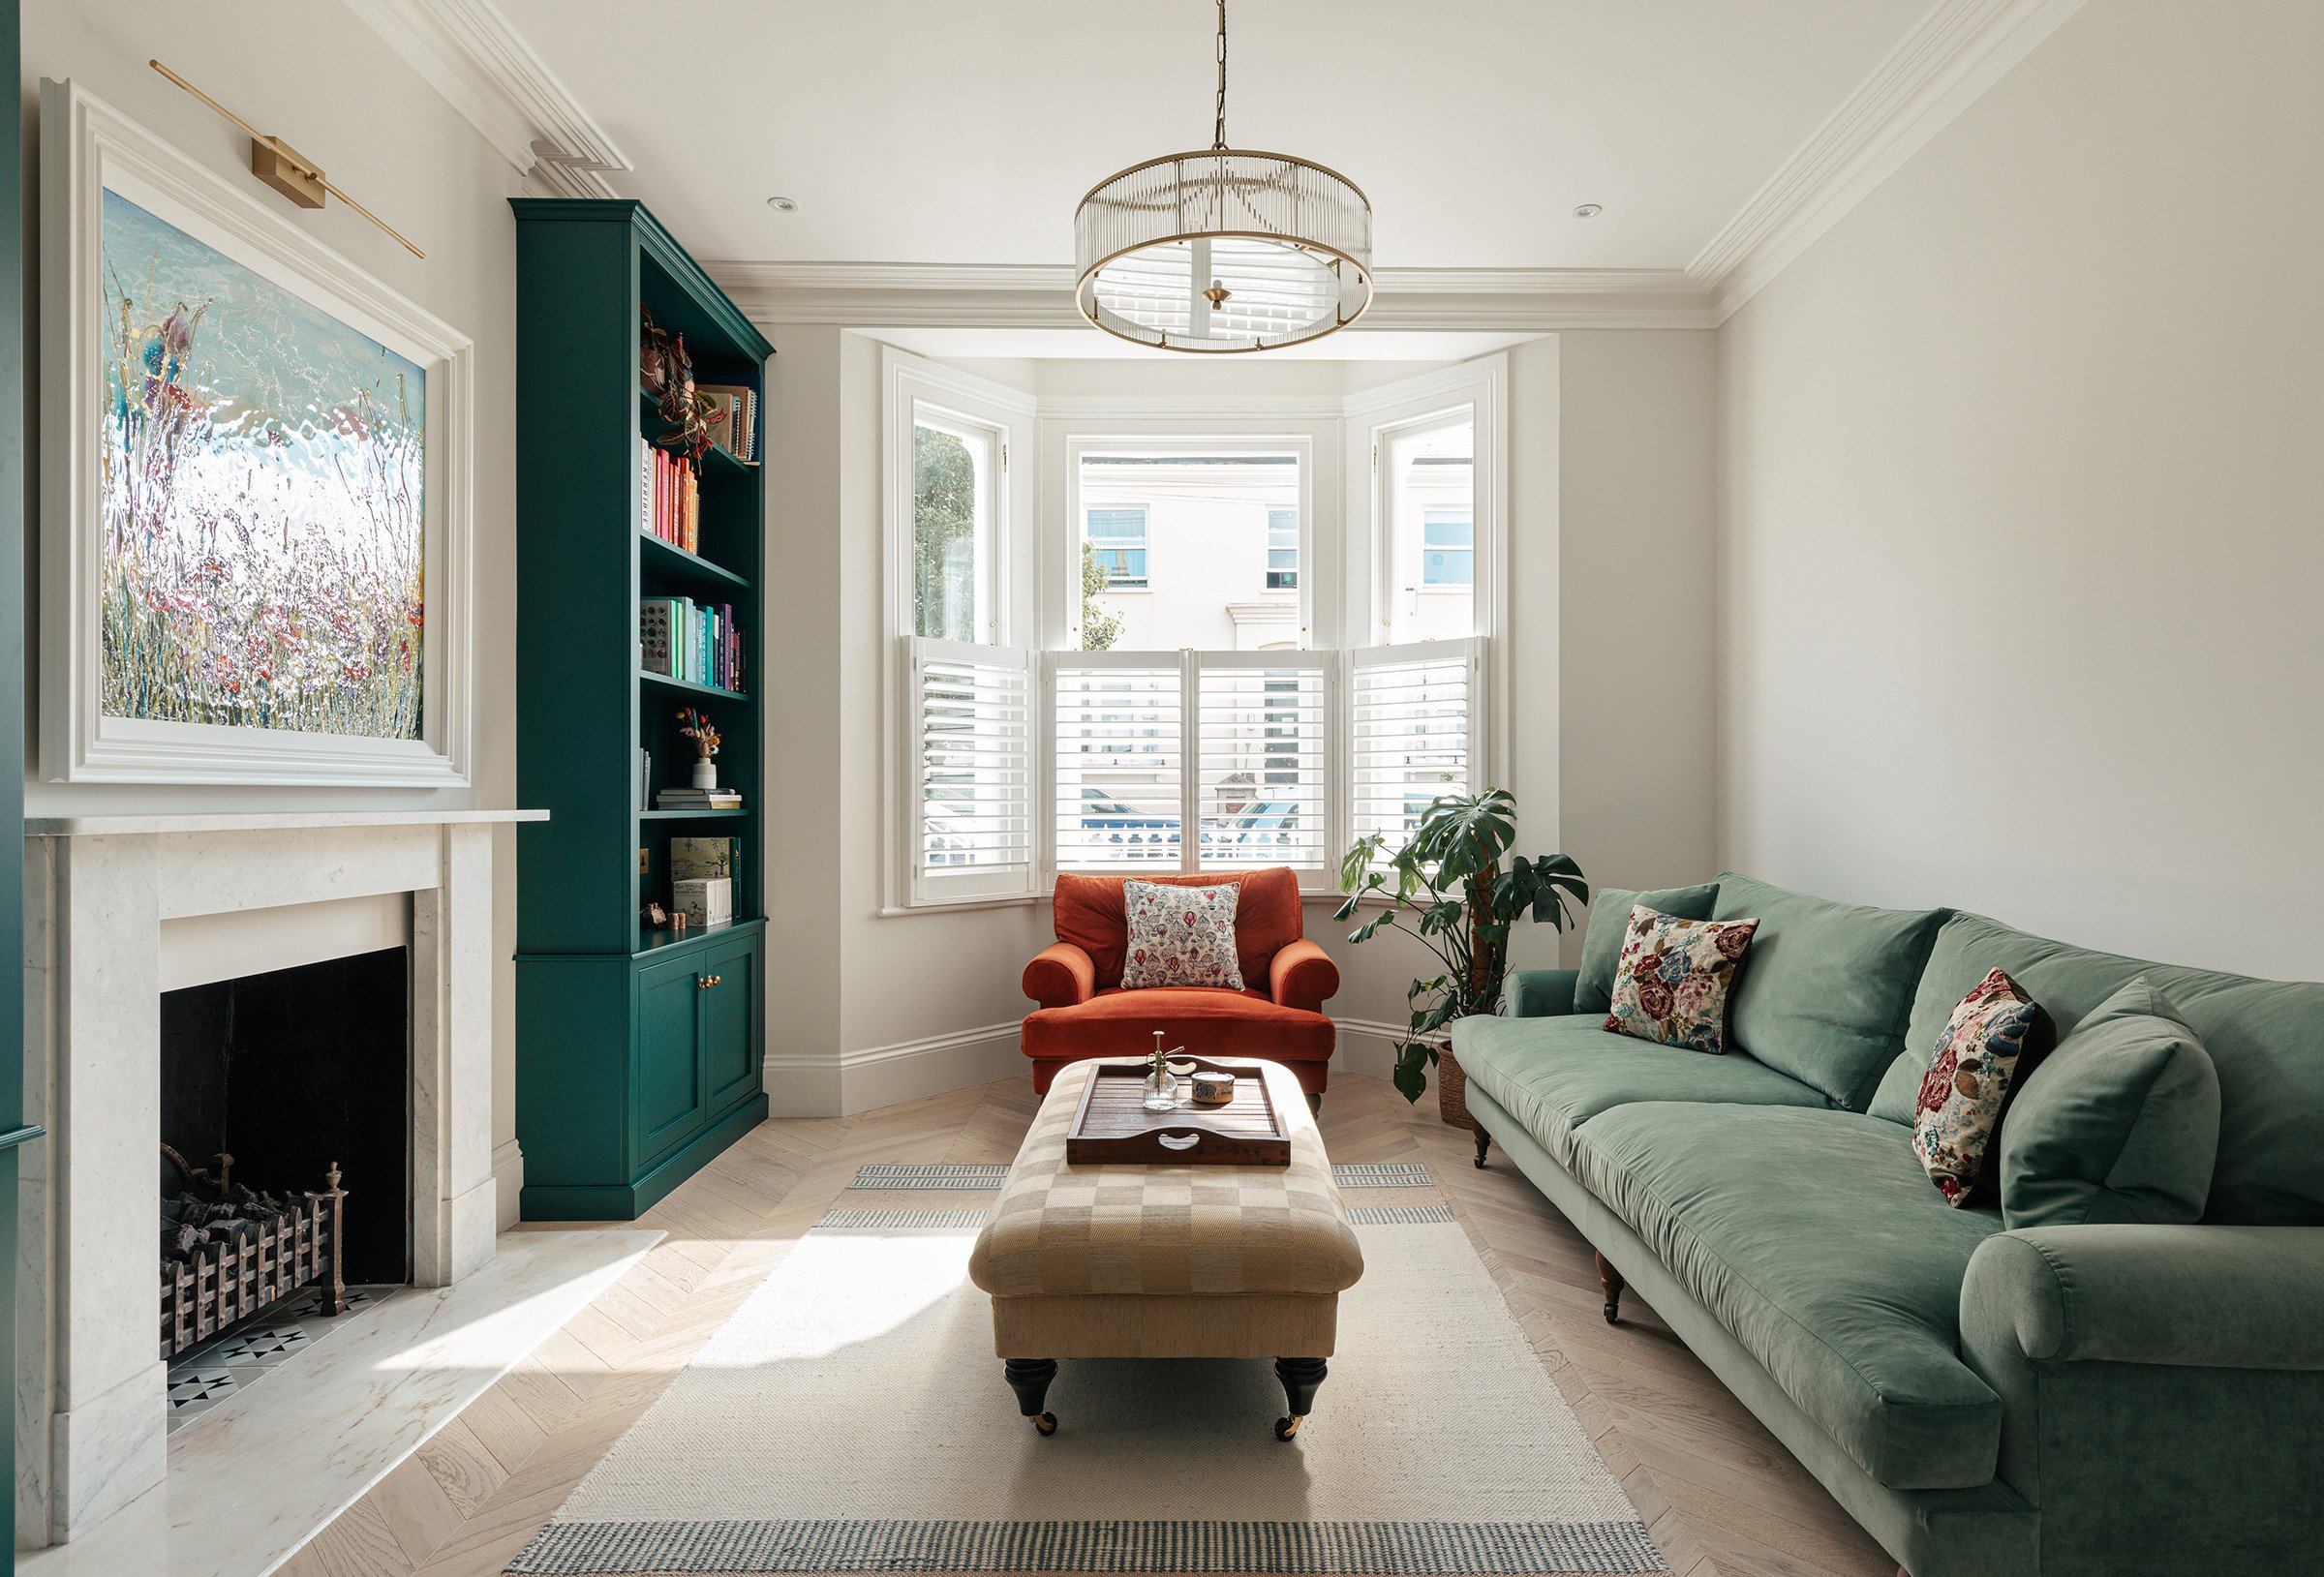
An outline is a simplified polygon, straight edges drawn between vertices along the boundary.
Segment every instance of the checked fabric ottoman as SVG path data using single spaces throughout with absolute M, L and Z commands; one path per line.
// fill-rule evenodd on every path
M 1278 1063 L 1222 1058 L 1250 1064 L 1264 1078 L 1292 1134 L 1289 1167 L 1068 1165 L 1066 1137 L 1095 1062 L 1079 1063 L 1057 1073 L 969 1259 L 969 1277 L 992 1296 L 994 1345 L 1023 1413 L 1046 1436 L 1057 1426 L 1043 1403 L 1060 1358 L 1272 1358 L 1289 1405 L 1275 1434 L 1289 1441 L 1309 1411 L 1335 1344 L 1338 1293 L 1361 1278 L 1363 1261 L 1297 1076 Z

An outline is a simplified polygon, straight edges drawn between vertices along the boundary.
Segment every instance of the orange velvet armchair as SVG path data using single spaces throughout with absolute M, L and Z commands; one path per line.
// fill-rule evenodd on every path
M 1033 958 L 1023 975 L 1023 990 L 1040 1006 L 1024 1020 L 1020 1044 L 1032 1062 L 1035 1090 L 1046 1091 L 1059 1069 L 1092 1057 L 1148 1055 L 1156 1029 L 1191 1054 L 1264 1056 L 1291 1067 L 1311 1098 L 1325 1092 L 1335 1029 L 1320 1009 L 1339 988 L 1338 968 L 1319 945 L 1305 938 L 1297 876 L 1289 868 L 1277 867 L 1247 872 L 1127 877 L 1063 874 L 1056 881 L 1054 906 L 1056 942 Z M 1247 988 L 1199 987 L 1123 988 L 1120 984 L 1128 943 L 1123 883 L 1132 879 L 1193 887 L 1239 882 L 1236 922 L 1238 965 Z

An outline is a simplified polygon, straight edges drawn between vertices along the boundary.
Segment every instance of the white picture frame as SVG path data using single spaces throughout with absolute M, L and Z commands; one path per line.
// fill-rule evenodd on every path
M 473 341 L 70 80 L 43 79 L 41 115 L 40 759 L 45 780 L 466 788 L 472 765 Z M 425 384 L 421 541 L 423 606 L 418 739 L 107 716 L 101 713 L 102 432 L 104 382 L 103 194 L 109 189 L 243 267 L 367 336 L 421 369 Z

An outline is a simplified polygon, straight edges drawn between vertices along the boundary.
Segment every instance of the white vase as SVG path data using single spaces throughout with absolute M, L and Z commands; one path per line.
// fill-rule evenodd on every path
M 715 789 L 718 785 L 717 765 L 712 758 L 700 757 L 692 765 L 692 785 L 698 789 Z

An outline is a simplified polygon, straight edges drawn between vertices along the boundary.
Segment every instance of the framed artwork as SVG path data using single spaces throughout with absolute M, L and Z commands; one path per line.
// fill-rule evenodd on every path
M 42 82 L 42 354 L 41 756 L 46 779 L 444 787 L 469 782 L 472 342 L 312 238 L 288 219 L 68 82 Z

